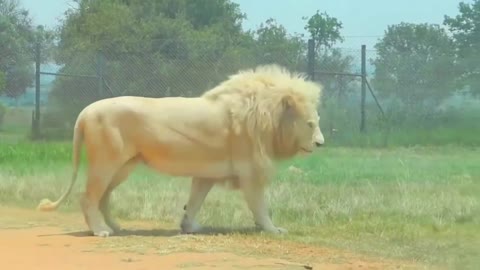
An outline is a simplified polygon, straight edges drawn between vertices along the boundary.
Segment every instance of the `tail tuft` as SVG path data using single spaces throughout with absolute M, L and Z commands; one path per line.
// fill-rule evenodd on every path
M 39 204 L 38 203 L 37 210 L 44 211 L 52 211 L 56 209 L 57 208 L 57 204 L 48 199 L 45 198 L 44 200 L 43 198 Z

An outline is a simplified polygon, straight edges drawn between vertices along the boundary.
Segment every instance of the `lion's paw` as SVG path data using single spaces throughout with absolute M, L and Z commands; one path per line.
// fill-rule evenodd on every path
M 106 226 L 102 226 L 102 227 L 92 231 L 94 236 L 103 237 L 108 237 L 113 235 L 114 233 L 114 231 L 110 228 Z
M 183 224 L 181 225 L 181 229 L 182 233 L 187 234 L 196 233 L 200 231 L 202 227 L 196 223 L 193 223 L 193 224 L 186 225 L 188 224 Z
M 122 230 L 120 225 L 117 223 L 111 220 L 110 220 L 106 222 L 108 226 L 112 229 L 114 233 L 120 232 Z
M 95 232 L 94 231 L 94 236 L 103 237 L 108 237 L 112 235 L 114 233 L 112 232 L 108 232 L 110 231 L 101 230 L 103 231 Z
M 184 234 L 196 233 L 200 231 L 201 230 L 201 226 L 195 222 L 190 221 L 189 222 L 185 216 L 181 223 L 180 228 L 181 226 L 181 232 Z
M 267 233 L 278 234 L 285 234 L 289 232 L 284 228 L 278 227 L 263 227 L 256 225 L 261 228 L 259 229 Z

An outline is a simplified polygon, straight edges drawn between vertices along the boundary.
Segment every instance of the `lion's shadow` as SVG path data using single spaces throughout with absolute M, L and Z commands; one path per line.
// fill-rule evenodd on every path
M 259 232 L 258 228 L 252 227 L 240 227 L 236 228 L 218 227 L 204 227 L 199 231 L 192 234 L 184 234 L 178 229 L 123 229 L 109 237 L 141 236 L 148 237 L 170 237 L 186 235 L 221 235 L 244 234 L 251 234 Z M 93 232 L 84 230 L 86 231 L 78 231 L 62 233 L 55 234 L 41 235 L 42 237 L 59 235 L 77 237 L 93 237 Z

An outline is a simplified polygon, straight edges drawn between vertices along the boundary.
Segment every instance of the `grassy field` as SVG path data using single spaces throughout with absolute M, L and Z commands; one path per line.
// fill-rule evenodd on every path
M 431 265 L 440 265 L 455 269 L 474 269 L 480 262 L 480 148 L 446 146 L 376 149 L 325 147 L 310 157 L 302 157 L 280 164 L 277 176 L 268 190 L 268 199 L 275 224 L 289 229 L 288 239 L 309 244 L 341 248 L 373 255 L 414 260 Z M 69 143 L 0 143 L 0 204 L 34 208 L 40 199 L 47 197 L 55 200 L 67 186 L 71 173 L 70 160 L 71 149 Z M 140 219 L 178 223 L 189 192 L 189 181 L 183 178 L 175 179 L 155 173 L 144 167 L 139 167 L 126 183 L 120 186 L 113 195 L 113 209 L 116 216 L 126 219 Z M 239 192 L 226 191 L 216 187 L 209 195 L 199 215 L 199 221 L 206 226 L 229 227 L 253 226 L 251 216 Z M 74 193 L 60 211 L 79 211 L 78 194 L 83 189 L 85 179 L 82 171 Z

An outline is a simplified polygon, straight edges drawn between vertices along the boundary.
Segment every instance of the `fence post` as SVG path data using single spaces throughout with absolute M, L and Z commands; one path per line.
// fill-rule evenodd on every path
M 96 56 L 96 73 L 98 82 L 98 93 L 99 99 L 103 99 L 105 97 L 103 81 L 104 73 L 105 61 L 103 53 L 101 50 L 98 50 Z
M 309 39 L 308 42 L 307 62 L 307 71 L 310 78 L 310 80 L 315 80 L 315 40 L 313 39 Z
M 40 74 L 41 52 L 41 46 L 40 41 L 37 40 L 35 48 L 35 110 L 33 119 L 33 126 L 32 124 L 33 129 L 32 131 L 33 139 L 35 139 L 39 138 L 40 134 Z
M 360 130 L 361 132 L 365 132 L 366 124 L 365 106 L 366 100 L 366 81 L 367 77 L 366 68 L 366 45 L 362 45 L 361 48 L 361 75 L 362 79 L 361 86 L 361 115 Z

